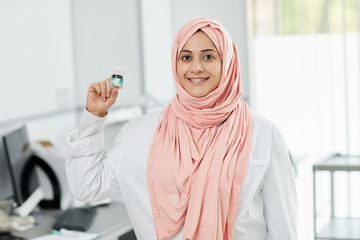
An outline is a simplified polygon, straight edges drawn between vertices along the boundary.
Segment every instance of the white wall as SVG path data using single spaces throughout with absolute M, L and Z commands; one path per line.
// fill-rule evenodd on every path
M 0 4 L 0 78 L 1 84 L 0 107 L 1 111 L 0 118 L 0 122 L 17 118 L 67 107 L 71 105 L 73 90 L 73 71 L 72 50 L 71 29 L 71 21 L 69 9 L 69 1 L 59 0 L 48 1 L 44 0 L 2 0 Z
M 72 1 L 74 32 L 75 75 L 76 91 L 76 102 L 77 106 L 85 106 L 86 96 L 87 90 L 90 83 L 101 81 L 111 76 L 113 69 L 115 65 L 125 66 L 128 71 L 123 90 L 120 91 L 116 105 L 130 105 L 137 102 L 141 93 L 141 61 L 140 42 L 137 1 L 131 0 L 78 0 Z
M 173 35 L 173 18 L 171 1 L 167 0 L 154 0 L 150 1 L 146 0 L 141 0 L 143 38 L 144 56 L 144 67 L 145 72 L 144 76 L 146 81 L 146 88 L 148 95 L 161 101 L 168 101 L 175 95 L 175 87 L 173 81 L 173 76 L 171 66 L 171 49 L 174 36 Z
M 19 121 L 18 119 L 38 115 L 44 115 L 73 107 L 74 82 L 73 71 L 74 67 L 73 60 L 73 51 L 71 30 L 72 26 L 70 10 L 70 1 L 58 0 L 47 1 L 43 0 L 1 0 L 0 5 L 0 81 L 1 86 L 0 103 L 0 126 L 5 123 L 10 124 Z M 64 142 L 64 129 L 68 130 L 74 128 L 74 116 L 54 122 L 37 125 L 29 125 L 29 131 L 45 138 L 52 138 L 57 142 Z
M 47 139 L 60 146 L 64 146 L 66 134 L 77 126 L 77 121 L 75 107 L 84 107 L 88 85 L 92 82 L 100 81 L 110 76 L 114 65 L 120 65 L 128 67 L 128 73 L 124 89 L 119 96 L 117 105 L 129 105 L 136 102 L 140 95 L 141 58 L 139 46 L 140 44 L 137 1 L 130 0 L 84 1 L 56 0 L 52 1 L 38 0 L 13 0 L 0 1 L 0 77 L 2 93 L 0 97 L 0 127 L 14 123 L 18 124 L 24 122 L 28 127 L 30 140 Z

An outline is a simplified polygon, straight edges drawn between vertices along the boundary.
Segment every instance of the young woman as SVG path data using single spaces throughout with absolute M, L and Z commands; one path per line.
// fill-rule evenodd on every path
M 153 112 L 130 121 L 122 128 L 110 149 L 104 150 L 103 127 L 108 110 L 115 102 L 119 89 L 110 87 L 110 79 L 91 84 L 88 90 L 87 101 L 79 129 L 75 130 L 68 135 L 69 155 L 66 163 L 69 185 L 76 198 L 83 201 L 94 201 L 109 197 L 116 193 L 121 193 L 128 211 L 137 239 L 196 239 L 217 240 L 221 239 L 278 240 L 297 240 L 296 232 L 297 200 L 293 172 L 286 145 L 280 132 L 273 124 L 264 118 L 250 112 L 245 102 L 240 99 L 242 93 L 238 52 L 228 33 L 221 24 L 213 20 L 204 18 L 191 20 L 180 29 L 175 39 L 172 51 L 172 68 L 177 92 L 169 105 L 163 111 Z

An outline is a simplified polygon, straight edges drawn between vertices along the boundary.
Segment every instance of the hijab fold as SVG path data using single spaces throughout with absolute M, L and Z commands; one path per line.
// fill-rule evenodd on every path
M 231 239 L 234 230 L 240 190 L 247 168 L 251 147 L 251 114 L 245 102 L 240 99 L 242 93 L 238 52 L 227 31 L 220 23 L 210 19 L 198 18 L 187 23 L 180 29 L 175 39 L 172 51 L 172 66 L 177 94 L 165 110 L 161 121 L 154 134 L 148 157 L 147 170 L 147 179 L 150 196 L 157 239 L 162 240 L 175 235 L 183 228 L 183 239 L 189 239 L 214 240 Z M 222 73 L 218 87 L 207 95 L 200 98 L 192 97 L 182 87 L 177 74 L 176 67 L 179 54 L 189 38 L 200 29 L 212 40 L 222 58 Z

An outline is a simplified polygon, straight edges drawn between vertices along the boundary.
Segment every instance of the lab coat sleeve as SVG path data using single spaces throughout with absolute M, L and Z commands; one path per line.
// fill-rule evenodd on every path
M 66 170 L 69 187 L 76 199 L 85 202 L 99 201 L 110 197 L 120 192 L 116 174 L 118 170 L 119 163 L 118 159 L 114 159 L 108 158 L 105 150 L 104 149 L 104 141 L 103 126 L 106 118 L 99 118 L 90 114 L 84 110 L 79 128 L 69 133 L 67 137 L 68 153 L 66 161 Z
M 264 216 L 266 220 L 267 228 L 267 240 L 297 240 L 297 196 L 294 175 L 287 147 L 283 137 L 279 131 L 273 126 L 272 133 L 272 143 L 273 141 L 272 151 L 268 168 L 264 180 L 263 192 L 264 204 Z

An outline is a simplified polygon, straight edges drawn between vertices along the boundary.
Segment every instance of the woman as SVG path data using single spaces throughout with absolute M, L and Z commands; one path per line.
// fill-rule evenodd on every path
M 164 111 L 154 112 L 130 121 L 124 126 L 109 149 L 104 150 L 103 135 L 102 129 L 108 110 L 114 103 L 119 89 L 110 87 L 110 79 L 91 84 L 88 91 L 87 104 L 78 130 L 73 131 L 68 137 L 69 152 L 66 167 L 71 189 L 77 199 L 84 201 L 94 201 L 109 197 L 113 194 L 121 192 L 135 232 L 138 239 L 221 239 L 282 240 L 296 239 L 296 219 L 297 201 L 293 173 L 287 149 L 282 136 L 275 126 L 265 119 L 255 114 L 251 114 L 245 102 L 241 100 L 241 84 L 238 52 L 229 35 L 222 25 L 212 19 L 195 19 L 182 26 L 175 39 L 172 51 L 172 66 L 177 92 L 171 103 Z

